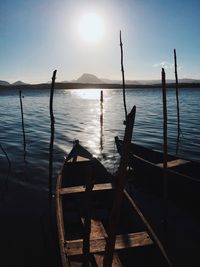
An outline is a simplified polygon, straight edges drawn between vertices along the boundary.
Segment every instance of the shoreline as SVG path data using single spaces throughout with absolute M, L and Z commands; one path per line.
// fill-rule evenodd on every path
M 108 84 L 102 83 L 98 84 L 84 83 L 55 83 L 55 89 L 122 89 L 122 84 Z M 50 89 L 51 85 L 51 83 L 44 83 L 40 84 L 32 84 L 12 85 L 0 85 L 0 90 L 3 89 L 31 89 Z M 139 89 L 160 88 L 162 87 L 161 83 L 157 83 L 159 84 L 126 84 L 125 88 L 130 89 Z M 200 83 L 179 83 L 179 89 L 190 88 L 195 88 L 199 89 L 200 87 Z M 175 83 L 168 83 L 166 88 L 175 88 Z

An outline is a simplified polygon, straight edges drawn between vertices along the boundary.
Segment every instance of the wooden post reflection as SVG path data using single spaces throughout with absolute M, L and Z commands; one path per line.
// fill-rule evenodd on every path
M 101 89 L 100 94 L 100 150 L 102 153 L 103 147 L 103 92 Z

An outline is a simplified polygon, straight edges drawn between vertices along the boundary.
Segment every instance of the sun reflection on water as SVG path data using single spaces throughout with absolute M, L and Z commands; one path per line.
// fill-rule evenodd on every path
M 100 157 L 103 152 L 103 143 L 104 139 L 103 126 L 103 120 L 104 112 L 103 108 L 105 103 L 101 100 L 101 93 L 102 89 L 90 88 L 82 89 L 71 89 L 65 92 L 70 94 L 72 99 L 73 99 L 75 106 L 74 108 L 78 110 L 76 114 L 76 119 L 74 123 L 78 124 L 78 129 L 73 131 L 80 143 L 84 139 L 84 146 L 92 153 L 94 157 Z M 105 102 L 106 100 L 107 92 L 105 92 L 104 97 Z
M 71 90 L 71 93 L 73 97 L 75 97 L 85 99 L 92 100 L 96 100 L 100 99 L 100 93 L 101 89 L 96 89 L 92 88 L 90 89 L 75 89 Z

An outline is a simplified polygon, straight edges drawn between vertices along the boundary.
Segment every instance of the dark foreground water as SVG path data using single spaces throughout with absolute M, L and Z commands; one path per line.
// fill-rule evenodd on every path
M 75 139 L 79 139 L 81 143 L 103 162 L 108 169 L 112 171 L 116 169 L 118 156 L 115 149 L 114 138 L 117 135 L 122 137 L 124 132 L 123 119 L 124 121 L 124 113 L 122 95 L 122 90 L 104 89 L 103 118 L 103 136 L 101 140 L 100 117 L 100 89 L 94 89 L 64 90 L 55 90 L 54 97 L 55 133 L 54 152 L 54 181 L 62 165 L 64 157 L 70 150 Z M 13 182 L 25 184 L 27 186 L 43 190 L 48 190 L 48 164 L 50 132 L 49 97 L 50 93 L 49 90 L 23 90 L 23 97 L 24 119 L 26 136 L 27 152 L 26 163 L 23 162 L 23 139 L 21 123 L 21 115 L 19 97 L 19 89 L 14 90 L 0 90 L 0 143 L 6 151 L 11 161 L 11 173 L 9 177 Z M 158 150 L 162 150 L 162 96 L 161 89 L 131 89 L 127 91 L 127 105 L 129 112 L 133 105 L 137 107 L 133 139 L 135 142 Z M 199 117 L 200 111 L 200 89 L 193 89 L 181 89 L 179 94 L 180 102 L 181 128 L 181 139 L 179 152 L 180 156 L 196 160 L 200 160 L 200 121 Z M 177 126 L 175 89 L 168 89 L 167 99 L 168 103 L 168 148 L 170 153 L 175 153 L 176 143 L 176 134 Z M 4 153 L 0 150 L 0 182 L 5 181 L 8 169 L 8 165 Z

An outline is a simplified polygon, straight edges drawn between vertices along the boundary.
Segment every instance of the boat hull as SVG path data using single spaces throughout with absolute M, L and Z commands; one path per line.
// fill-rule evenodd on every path
M 61 257 L 63 267 L 71 267 L 87 265 L 92 266 L 103 266 L 103 262 L 106 243 L 110 229 L 110 216 L 116 192 L 115 187 L 115 179 L 104 167 L 100 162 L 91 158 L 85 160 L 69 162 L 65 160 L 61 173 L 58 177 L 57 181 L 56 200 L 56 205 L 58 232 Z M 112 267 L 132 266 L 133 262 L 135 266 L 149 266 L 150 261 L 156 266 L 168 266 L 165 260 L 156 246 L 149 246 L 154 243 L 146 231 L 137 213 L 134 209 L 127 192 L 125 190 L 117 229 L 115 246 Z
M 199 177 L 200 171 L 200 163 L 171 155 L 167 155 L 168 167 L 165 171 L 163 165 L 163 153 L 150 149 L 144 147 L 133 143 L 131 143 L 131 150 L 129 158 L 129 181 L 137 188 L 142 188 L 147 191 L 162 196 L 165 190 L 164 186 L 167 186 L 167 193 L 170 198 L 177 201 L 185 203 L 188 202 L 192 202 L 195 206 L 200 199 L 200 181 Z M 123 142 L 116 137 L 116 142 L 118 151 L 121 156 L 122 154 L 121 147 Z

